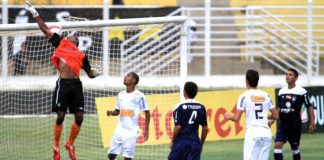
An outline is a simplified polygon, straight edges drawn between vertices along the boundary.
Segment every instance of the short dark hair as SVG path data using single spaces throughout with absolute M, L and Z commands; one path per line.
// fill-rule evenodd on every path
M 130 73 L 135 80 L 135 85 L 137 85 L 139 81 L 139 76 L 134 72 L 130 72 Z
M 293 72 L 295 77 L 298 77 L 298 71 L 297 70 L 292 68 L 288 68 L 288 72 L 289 71 Z
M 197 95 L 198 89 L 197 83 L 196 85 L 194 82 L 186 82 L 184 88 L 184 90 L 188 96 L 188 97 L 193 99 Z
M 253 87 L 257 87 L 259 79 L 259 75 L 257 71 L 253 70 L 248 70 L 246 73 L 246 79 L 248 82 L 249 86 Z

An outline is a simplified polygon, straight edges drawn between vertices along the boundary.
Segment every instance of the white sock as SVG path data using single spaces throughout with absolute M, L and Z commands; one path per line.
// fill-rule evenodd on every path
M 282 153 L 282 149 L 274 149 L 274 153 Z
M 297 149 L 298 150 L 293 150 L 291 151 L 293 155 L 295 155 L 299 154 L 300 151 Z

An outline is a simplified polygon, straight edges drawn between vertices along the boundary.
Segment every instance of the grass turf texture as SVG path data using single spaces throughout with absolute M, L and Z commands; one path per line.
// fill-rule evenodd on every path
M 39 118 L 0 118 L 0 159 L 6 160 L 35 159 L 40 160 L 51 159 L 52 155 L 53 135 L 53 124 L 55 120 L 55 114 L 54 116 Z M 105 160 L 107 159 L 107 149 L 102 147 L 100 131 L 99 130 L 97 118 L 94 116 L 85 116 L 85 119 L 79 135 L 75 143 L 77 156 L 78 159 Z M 243 140 L 233 140 L 229 141 L 214 141 L 205 143 L 202 156 L 202 160 L 222 160 L 226 159 L 231 160 L 237 160 L 242 159 L 243 152 L 242 148 L 243 144 Z M 315 134 L 303 134 L 300 147 L 302 159 L 323 160 L 324 156 L 324 133 L 317 133 Z M 149 145 L 147 146 L 137 146 L 134 159 L 143 160 L 166 159 L 169 152 L 168 145 Z M 69 135 L 70 130 L 70 126 L 74 118 L 68 115 L 64 123 L 64 127 L 61 138 L 61 154 L 62 160 L 68 159 L 68 154 L 63 145 Z M 285 144 L 283 151 L 284 155 L 284 159 L 292 159 L 289 144 Z M 273 147 L 271 147 L 270 160 L 273 160 Z

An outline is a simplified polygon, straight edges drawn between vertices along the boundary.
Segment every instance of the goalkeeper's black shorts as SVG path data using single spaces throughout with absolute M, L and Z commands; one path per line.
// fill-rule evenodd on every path
M 52 111 L 55 112 L 60 111 L 67 112 L 67 108 L 69 108 L 69 112 L 71 113 L 80 112 L 84 112 L 84 98 L 82 86 L 82 82 L 78 79 L 65 79 L 59 78 L 56 83 L 56 85 L 55 89 L 53 93 L 52 104 Z

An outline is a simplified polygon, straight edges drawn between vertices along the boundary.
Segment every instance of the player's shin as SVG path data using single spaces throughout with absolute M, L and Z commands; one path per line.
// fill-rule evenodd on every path
M 54 127 L 54 146 L 55 148 L 59 148 L 59 143 L 62 130 L 63 126 L 64 125 L 57 125 L 55 122 Z
M 74 122 L 71 127 L 71 130 L 69 138 L 67 143 L 70 145 L 74 145 L 73 144 L 76 138 L 80 131 L 80 126 L 78 125 Z

